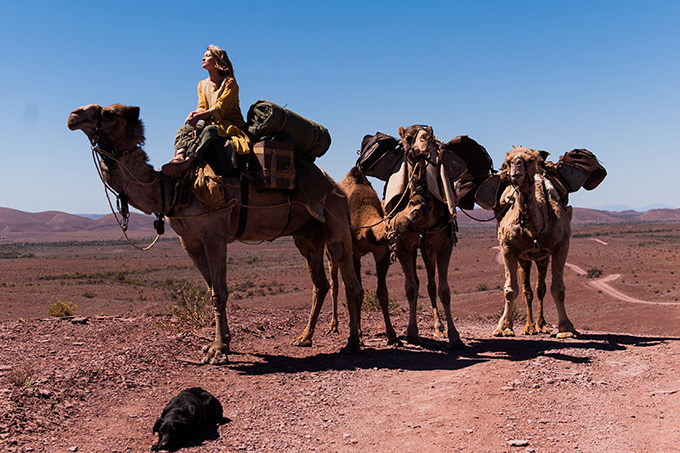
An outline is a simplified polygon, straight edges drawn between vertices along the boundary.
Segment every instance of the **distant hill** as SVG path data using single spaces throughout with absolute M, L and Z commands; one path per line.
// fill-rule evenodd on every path
M 31 213 L 9 208 L 0 208 L 0 241 L 37 241 L 42 242 L 72 240 L 112 240 L 124 238 L 122 233 L 112 214 L 97 217 L 93 215 L 84 216 L 70 214 L 58 211 L 50 211 Z M 574 207 L 573 224 L 618 224 L 641 223 L 667 223 L 680 222 L 680 209 L 653 209 L 641 212 L 632 210 L 618 211 L 608 211 Z M 156 233 L 153 227 L 155 217 L 132 212 L 130 218 L 127 234 L 132 238 L 140 238 L 155 237 Z M 459 211 L 458 220 L 460 227 L 495 227 L 495 221 L 483 222 L 473 220 Z M 493 219 L 493 212 L 481 209 L 466 212 L 471 216 L 480 220 Z M 167 224 L 165 237 L 177 236 Z
M 48 211 L 36 213 L 31 213 L 9 208 L 0 207 L 0 241 L 42 241 L 85 240 L 113 240 L 123 238 L 123 234 L 113 214 L 93 218 L 56 211 Z M 131 212 L 127 233 L 132 238 L 155 237 L 156 233 L 153 227 L 155 217 Z M 166 236 L 176 236 L 168 226 L 166 230 Z
M 576 225 L 583 224 L 612 224 L 635 223 L 669 223 L 680 222 L 680 209 L 651 209 L 643 212 L 631 210 L 618 211 L 609 211 L 574 207 L 573 211 L 572 224 Z M 459 213 L 458 218 L 458 222 L 460 226 L 495 226 L 495 221 L 484 223 L 473 220 L 463 213 Z M 466 212 L 471 216 L 477 219 L 485 220 L 493 217 L 493 212 L 481 209 Z

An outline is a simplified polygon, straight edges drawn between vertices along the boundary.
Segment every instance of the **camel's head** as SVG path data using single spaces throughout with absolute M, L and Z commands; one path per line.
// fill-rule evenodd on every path
M 402 145 L 407 154 L 408 155 L 415 160 L 420 158 L 429 156 L 437 149 L 435 137 L 431 126 L 413 125 L 405 129 L 401 126 L 397 129 L 402 140 Z
M 139 117 L 139 107 L 126 106 L 121 104 L 115 104 L 104 107 L 95 104 L 91 104 L 77 109 L 70 113 L 66 124 L 70 130 L 82 130 L 92 142 L 97 144 L 103 149 L 110 152 L 120 151 L 133 148 L 144 143 L 144 127 Z
M 506 154 L 504 162 L 501 167 L 501 175 L 509 180 L 515 186 L 522 186 L 533 183 L 535 175 L 543 173 L 543 163 L 548 154 L 546 151 L 539 151 L 520 146 L 515 148 L 510 152 Z
M 406 207 L 395 216 L 392 225 L 393 229 L 399 233 L 405 233 L 410 225 L 416 230 L 424 230 L 429 226 L 431 219 L 430 211 L 428 208 L 428 201 L 423 195 L 413 195 L 410 199 Z

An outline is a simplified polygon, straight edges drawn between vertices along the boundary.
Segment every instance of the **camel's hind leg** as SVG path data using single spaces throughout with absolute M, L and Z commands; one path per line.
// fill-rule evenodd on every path
M 328 262 L 329 266 L 331 295 L 332 297 L 332 307 L 331 320 L 329 324 L 329 333 L 339 333 L 338 324 L 338 303 L 339 289 L 338 270 L 338 266 L 327 253 Z
M 519 262 L 519 278 L 522 284 L 522 292 L 526 307 L 526 323 L 524 329 L 522 330 L 522 334 L 529 335 L 533 335 L 537 333 L 535 327 L 533 319 L 533 309 L 532 304 L 534 295 L 531 286 L 530 277 L 531 279 L 531 273 L 532 261 L 520 259 Z
M 376 265 L 377 283 L 377 288 L 376 293 L 383 314 L 385 326 L 386 336 L 388 340 L 388 345 L 402 345 L 401 341 L 398 338 L 391 322 L 389 311 L 389 294 L 386 282 L 387 275 L 390 264 L 390 254 L 389 250 L 386 246 L 383 252 L 374 252 L 374 257 Z
M 554 252 L 552 258 L 552 273 L 551 292 L 556 308 L 558 316 L 558 329 L 557 338 L 573 338 L 579 335 L 570 320 L 568 319 L 565 307 L 565 287 L 563 277 L 568 250 L 568 244 L 561 247 Z
M 349 351 L 357 351 L 361 345 L 361 323 L 360 314 L 363 292 L 355 268 L 353 253 L 352 239 L 349 221 L 349 210 L 345 196 L 339 196 L 331 192 L 326 203 L 326 221 L 323 225 L 326 248 L 332 260 L 336 262 L 342 276 L 349 315 L 349 335 L 347 344 L 342 350 Z
M 549 262 L 549 258 L 543 259 L 545 260 L 536 261 L 537 274 L 538 274 L 536 286 L 536 293 L 538 300 L 538 314 L 535 326 L 536 331 L 540 333 L 549 333 L 550 331 L 544 318 L 544 300 L 546 293 L 546 279 Z
M 512 252 L 503 247 L 502 251 L 505 269 L 505 278 L 504 293 L 505 301 L 504 310 L 497 327 L 492 333 L 493 336 L 514 336 L 513 323 L 512 317 L 514 308 L 514 302 L 518 294 L 519 288 L 517 278 L 517 273 L 518 263 L 517 258 L 512 256 Z
M 453 238 L 449 237 L 444 241 L 436 241 L 437 246 L 432 249 L 436 254 L 436 259 L 438 278 L 438 293 L 439 299 L 442 305 L 447 322 L 447 348 L 459 350 L 465 347 L 455 326 L 452 315 L 451 304 L 451 293 L 448 281 L 448 270 L 453 248 Z
M 429 299 L 430 299 L 434 322 L 434 337 L 439 338 L 444 337 L 444 327 L 438 311 L 436 301 L 437 297 L 436 266 L 435 252 L 431 244 L 425 243 L 421 246 L 422 257 L 425 265 L 427 276 L 427 288 Z
M 308 323 L 303 332 L 293 343 L 293 345 L 307 347 L 312 345 L 312 339 L 317 321 L 326 295 L 329 289 L 329 285 L 325 271 L 323 258 L 324 254 L 323 245 L 323 240 L 320 230 L 317 234 L 309 236 L 294 236 L 295 244 L 300 252 L 306 258 L 308 271 L 313 284 L 313 291 L 312 306 Z

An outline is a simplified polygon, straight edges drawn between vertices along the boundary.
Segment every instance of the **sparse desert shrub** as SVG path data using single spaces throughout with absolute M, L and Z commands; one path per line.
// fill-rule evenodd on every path
M 175 290 L 176 298 L 176 302 L 170 307 L 170 311 L 177 321 L 175 328 L 182 331 L 192 330 L 208 326 L 212 323 L 213 318 L 206 308 L 206 303 L 209 298 L 209 292 L 196 286 L 188 283 Z
M 58 300 L 48 307 L 48 315 L 55 317 L 61 317 L 72 316 L 76 314 L 78 306 L 70 301 L 66 301 Z
M 36 382 L 35 377 L 36 370 L 30 363 L 26 362 L 22 364 L 14 367 L 7 373 L 6 378 L 8 383 L 18 388 L 32 388 Z
M 369 311 L 377 311 L 381 310 L 380 304 L 377 295 L 377 291 L 364 291 L 364 298 L 362 304 L 362 309 Z M 388 311 L 398 307 L 396 300 L 390 297 L 388 300 Z
M 488 285 L 484 284 L 485 283 L 481 283 L 477 285 L 477 291 L 480 292 L 488 291 L 489 289 Z
M 595 267 L 592 267 L 587 270 L 586 278 L 597 278 L 599 277 L 603 274 L 603 270 Z
M 523 322 L 527 319 L 525 315 L 518 312 L 516 308 L 513 308 L 512 315 L 511 313 L 511 318 L 513 322 Z M 499 321 L 503 314 L 504 310 L 504 308 L 500 308 L 495 314 L 496 315 L 489 315 L 488 318 L 495 321 Z
M 86 291 L 81 295 L 85 298 L 91 299 L 95 297 L 95 294 L 89 291 Z

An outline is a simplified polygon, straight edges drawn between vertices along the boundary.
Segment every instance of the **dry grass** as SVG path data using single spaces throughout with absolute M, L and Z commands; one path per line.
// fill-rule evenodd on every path
M 78 307 L 73 302 L 65 300 L 57 300 L 56 302 L 49 306 L 48 311 L 49 316 L 57 317 L 61 317 L 72 316 L 76 314 Z
M 15 387 L 27 389 L 33 387 L 36 381 L 35 377 L 36 371 L 34 367 L 27 362 L 14 367 L 7 373 L 6 378 L 9 384 Z

